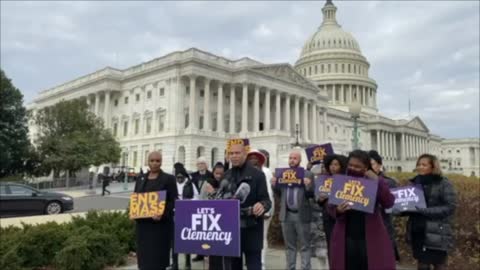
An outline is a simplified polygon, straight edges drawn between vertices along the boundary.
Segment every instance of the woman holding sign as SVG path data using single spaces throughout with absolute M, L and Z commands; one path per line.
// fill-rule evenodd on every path
M 166 200 L 165 209 L 163 215 L 150 218 L 142 218 L 136 219 L 137 262 L 140 270 L 152 270 L 165 269 L 169 264 L 169 255 L 171 236 L 174 232 L 173 219 L 174 200 L 178 197 L 175 177 L 162 171 L 160 167 L 162 163 L 162 157 L 160 153 L 155 151 L 148 156 L 148 163 L 150 170 L 147 174 L 137 179 L 134 190 L 135 193 L 139 193 L 166 190 Z
M 367 178 L 367 181 L 376 181 L 378 184 L 377 192 L 373 198 L 369 198 L 371 202 L 375 202 L 373 214 L 351 209 L 353 203 L 343 202 L 337 206 L 333 205 L 329 205 L 328 211 L 336 221 L 331 237 L 330 248 L 330 259 L 331 269 L 350 269 L 361 270 L 374 269 L 391 270 L 395 269 L 395 261 L 393 249 L 386 229 L 383 223 L 381 212 L 381 208 L 389 208 L 393 206 L 394 202 L 394 197 L 390 192 L 388 187 L 383 178 L 378 176 L 370 170 L 370 159 L 367 152 L 360 150 L 356 150 L 351 152 L 348 158 L 347 169 L 347 175 L 355 179 Z M 360 187 L 353 188 L 349 186 L 350 190 L 361 191 Z M 332 195 L 335 193 L 332 188 Z M 329 199 L 329 203 L 333 201 Z
M 417 212 L 410 212 L 410 217 L 407 224 L 407 240 L 411 244 L 413 252 L 413 257 L 418 261 L 418 270 L 429 269 L 432 264 L 435 270 L 446 269 L 447 251 L 453 246 L 453 235 L 451 222 L 456 206 L 456 198 L 455 191 L 449 180 L 442 175 L 438 159 L 434 156 L 429 154 L 424 154 L 418 158 L 416 166 L 417 176 L 411 180 L 412 184 L 421 185 L 423 189 L 427 207 L 422 209 L 417 208 Z
M 332 176 L 336 174 L 345 174 L 346 170 L 347 157 L 342 155 L 332 154 L 334 155 L 327 155 L 324 160 L 324 167 L 327 175 Z M 328 195 L 320 194 L 317 201 L 320 206 L 323 208 L 322 215 L 323 226 L 327 242 L 327 247 L 329 251 L 331 235 L 335 222 L 335 220 L 329 215 L 327 211 L 327 207 Z

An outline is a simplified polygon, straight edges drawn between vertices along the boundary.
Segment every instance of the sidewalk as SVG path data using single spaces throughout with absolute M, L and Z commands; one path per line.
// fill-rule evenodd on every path
M 271 270 L 284 270 L 286 262 L 285 257 L 285 251 L 282 249 L 278 249 L 268 248 L 266 251 L 266 269 Z M 328 268 L 326 260 L 326 257 L 320 258 L 312 258 L 311 261 L 312 266 L 312 270 L 327 270 Z M 192 262 L 192 270 L 201 270 L 208 269 L 208 264 L 203 262 Z M 125 270 L 133 270 L 138 269 L 136 264 L 120 267 L 114 269 Z M 185 258 L 182 253 L 179 257 L 179 269 L 184 269 L 185 262 Z M 301 259 L 299 254 L 297 257 L 297 269 L 301 269 L 300 266 Z M 193 254 L 192 258 L 196 256 Z M 243 268 L 246 269 L 246 267 Z
M 286 264 L 285 253 L 285 249 L 280 249 L 268 248 L 266 251 L 266 264 L 265 269 L 270 270 L 284 270 Z M 328 270 L 328 263 L 325 256 L 320 257 L 311 257 L 311 264 L 312 270 Z M 208 269 L 208 264 L 203 262 L 192 262 L 192 270 L 201 270 Z M 131 265 L 124 266 L 122 267 L 114 268 L 112 269 L 125 270 L 133 270 L 138 269 L 136 263 Z M 184 256 L 179 254 L 179 263 L 180 269 L 184 269 Z M 396 270 L 414 270 L 415 268 L 404 267 L 402 266 L 397 266 Z M 301 260 L 300 255 L 297 255 L 297 269 L 302 269 L 300 264 Z M 322 254 L 326 254 L 326 250 L 320 253 Z M 194 256 L 192 254 L 192 259 Z M 246 267 L 243 268 L 246 269 Z
M 88 196 L 99 195 L 102 193 L 102 187 L 97 187 L 91 190 L 87 188 L 86 189 L 74 190 L 56 190 L 53 192 L 58 192 L 66 194 L 74 198 L 84 197 Z M 129 192 L 133 192 L 134 187 L 135 183 L 131 182 L 127 184 L 127 190 L 124 189 L 124 183 L 120 183 L 116 182 L 118 183 L 113 183 L 108 186 L 107 188 L 111 193 L 112 194 Z M 44 190 L 47 191 L 49 190 Z

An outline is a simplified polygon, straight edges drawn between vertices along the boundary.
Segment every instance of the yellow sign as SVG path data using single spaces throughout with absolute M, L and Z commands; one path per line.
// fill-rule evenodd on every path
M 155 191 L 157 192 L 134 193 L 130 195 L 130 202 L 129 213 L 130 219 L 150 218 L 156 216 L 162 216 L 165 209 L 166 191 Z

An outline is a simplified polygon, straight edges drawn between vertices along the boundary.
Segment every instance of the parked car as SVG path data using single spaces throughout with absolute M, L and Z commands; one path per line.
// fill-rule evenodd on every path
M 0 182 L 0 215 L 3 216 L 15 215 L 32 214 L 38 213 L 51 215 L 73 210 L 74 206 L 73 198 L 65 194 L 53 192 L 42 191 L 26 185 L 16 183 L 4 182 Z

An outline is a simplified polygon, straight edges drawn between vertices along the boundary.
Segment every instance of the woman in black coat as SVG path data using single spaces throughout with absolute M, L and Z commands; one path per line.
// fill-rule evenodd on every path
M 326 173 L 331 176 L 335 174 L 345 174 L 347 165 L 347 157 L 342 155 L 333 154 L 325 157 L 324 162 L 324 168 Z M 330 249 L 330 240 L 333 228 L 335 224 L 335 220 L 332 216 L 328 214 L 327 210 L 328 200 L 328 196 L 324 195 L 320 195 L 317 202 L 322 208 L 322 214 L 323 226 L 326 238 L 327 246 L 327 253 Z
M 162 157 L 159 152 L 151 152 L 148 158 L 148 162 L 150 170 L 147 174 L 138 178 L 136 182 L 134 192 L 138 193 L 156 191 L 166 190 L 166 205 L 163 215 L 145 219 L 136 219 L 136 226 L 137 262 L 139 270 L 161 270 L 166 268 L 170 264 L 169 255 L 171 236 L 174 232 L 173 215 L 174 203 L 178 196 L 175 178 L 174 176 L 166 173 L 161 170 Z
M 453 246 L 453 229 L 451 223 L 456 206 L 456 197 L 454 188 L 448 179 L 442 175 L 438 160 L 435 156 L 428 154 L 424 154 L 419 157 L 417 161 L 416 168 L 418 175 L 410 181 L 414 184 L 421 185 L 424 191 L 426 204 L 427 207 L 423 209 L 417 209 L 417 212 L 409 213 L 409 219 L 407 225 L 407 240 L 411 245 L 413 253 L 413 257 L 417 260 L 419 270 L 430 269 L 431 264 L 437 270 L 447 269 L 446 263 L 448 250 Z

